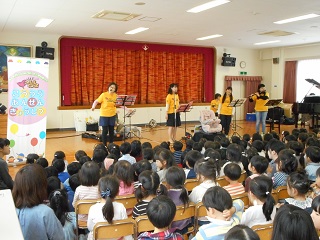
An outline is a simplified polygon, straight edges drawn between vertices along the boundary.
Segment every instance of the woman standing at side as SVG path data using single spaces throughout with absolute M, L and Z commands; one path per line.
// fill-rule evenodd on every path
M 169 140 L 171 144 L 172 143 L 176 140 L 176 137 L 177 127 L 181 126 L 181 124 L 180 113 L 178 112 L 177 111 L 179 107 L 179 97 L 177 93 L 178 89 L 178 85 L 175 83 L 171 83 L 168 90 L 168 94 L 166 98 L 166 117 L 168 129 Z
M 259 133 L 260 124 L 261 122 L 262 128 L 262 133 L 267 133 L 265 132 L 266 124 L 266 120 L 268 111 L 268 107 L 264 105 L 268 102 L 269 97 L 269 93 L 267 92 L 264 84 L 260 84 L 259 83 L 257 92 L 249 96 L 249 101 L 251 102 L 255 101 L 256 122 L 256 132 Z
M 100 103 L 101 104 L 100 113 L 99 125 L 102 126 L 102 142 L 103 142 L 105 146 L 107 142 L 107 136 L 109 132 L 109 142 L 112 143 L 114 139 L 114 129 L 116 118 L 116 104 L 117 94 L 116 94 L 118 87 L 116 83 L 112 82 L 111 82 L 108 87 L 108 91 L 107 92 L 103 92 L 94 102 L 91 109 L 93 111 L 98 103 Z
M 227 87 L 227 88 L 221 100 L 219 107 L 218 114 L 219 112 L 219 117 L 221 120 L 222 130 L 224 131 L 225 135 L 228 135 L 232 118 L 233 112 L 233 107 L 228 107 L 228 105 L 232 102 L 233 98 L 232 91 L 232 87 Z

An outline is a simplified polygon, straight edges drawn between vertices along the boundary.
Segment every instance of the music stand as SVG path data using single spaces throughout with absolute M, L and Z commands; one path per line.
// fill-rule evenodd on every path
M 125 141 L 125 121 L 126 113 L 125 115 L 126 106 L 130 106 L 134 105 L 134 103 L 136 99 L 136 95 L 118 95 L 116 101 L 116 106 L 121 106 L 119 107 L 123 108 L 124 112 L 123 111 L 124 115 L 123 117 L 124 121 L 123 124 L 124 126 L 123 141 Z
M 129 130 L 127 134 L 126 133 L 126 138 L 129 138 L 129 135 L 131 139 L 132 136 L 133 135 L 138 138 L 140 139 L 140 137 L 135 134 L 132 130 L 131 123 L 131 117 L 135 114 L 136 110 L 136 109 L 132 110 L 128 110 L 128 111 L 125 116 L 125 117 L 129 118 Z
M 178 107 L 177 112 L 184 112 L 185 114 L 185 138 L 187 138 L 186 123 L 186 113 L 191 111 L 193 103 L 193 101 L 188 102 L 190 103 L 184 104 L 180 104 L 179 109 Z
M 239 133 L 237 132 L 237 123 L 236 125 L 237 121 L 236 118 L 237 114 L 236 110 L 238 106 L 239 107 L 244 104 L 244 103 L 246 100 L 246 98 L 238 98 L 240 99 L 234 99 L 232 102 L 231 101 L 227 107 L 234 107 L 235 109 L 235 115 L 233 119 L 234 121 L 234 131 L 232 135 L 232 136 L 237 135 L 240 137 L 241 137 Z M 239 125 L 238 127 L 241 128 Z
M 282 99 L 271 99 L 263 106 L 267 106 L 272 108 L 272 121 L 270 123 L 270 129 L 273 130 L 274 130 L 274 115 L 275 117 L 274 111 L 274 107 L 279 105 L 282 101 Z M 280 133 L 280 128 L 279 131 Z M 280 121 L 280 119 L 278 120 Z M 278 123 L 280 124 L 280 122 Z

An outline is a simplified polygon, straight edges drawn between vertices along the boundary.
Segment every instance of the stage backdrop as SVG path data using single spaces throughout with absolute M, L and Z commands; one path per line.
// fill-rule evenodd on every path
M 23 154 L 25 157 L 30 153 L 45 154 L 46 136 L 47 104 L 48 72 L 49 73 L 49 59 L 40 59 L 21 57 L 12 57 L 8 56 L 8 104 L 7 108 L 8 116 L 8 126 L 7 137 L 10 141 L 11 153 L 10 155 L 21 160 Z

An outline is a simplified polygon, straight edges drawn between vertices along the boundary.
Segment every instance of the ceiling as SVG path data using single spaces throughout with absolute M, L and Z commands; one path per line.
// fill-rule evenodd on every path
M 0 0 L 1 11 L 0 18 L 0 35 L 11 32 L 54 34 L 60 35 L 133 41 L 203 46 L 230 47 L 256 49 L 315 43 L 320 41 L 320 17 L 308 20 L 279 25 L 272 22 L 311 13 L 320 14 L 320 0 L 233 0 L 229 3 L 198 13 L 188 13 L 187 10 L 198 5 L 208 2 L 210 0 L 44 0 Z M 118 21 L 92 18 L 92 16 L 102 10 L 139 14 L 139 16 L 128 21 Z M 278 30 L 296 33 L 289 36 L 263 36 L 258 34 Z M 35 28 L 35 25 L 40 18 L 51 18 L 55 20 L 46 28 Z M 124 33 L 139 27 L 146 27 L 150 29 L 134 35 L 128 35 Z M 202 41 L 195 39 L 206 36 L 220 33 L 223 37 Z M 280 42 L 266 45 L 255 46 L 254 43 L 274 40 L 280 40 Z M 142 21 L 146 19 L 155 20 L 152 18 L 161 18 L 157 21 Z M 146 3 L 139 6 L 135 3 Z

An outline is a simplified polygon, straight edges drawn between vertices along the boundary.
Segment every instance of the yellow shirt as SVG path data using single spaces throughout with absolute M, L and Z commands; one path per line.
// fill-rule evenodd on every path
M 267 106 L 263 106 L 268 102 L 269 99 L 264 100 L 259 98 L 255 95 L 254 95 L 250 98 L 255 101 L 255 111 L 261 112 L 268 111 L 268 107 Z M 265 94 L 261 94 L 261 96 L 268 96 L 269 98 L 269 94 L 267 91 Z
M 100 112 L 100 116 L 105 117 L 111 117 L 116 115 L 116 104 L 117 94 L 115 93 L 104 92 L 99 96 L 97 100 L 101 105 Z
M 214 99 L 212 100 L 210 106 L 211 104 L 210 108 L 213 112 L 217 112 L 218 111 L 219 103 L 220 105 L 220 100 Z
M 230 96 L 226 96 L 224 103 L 222 103 L 222 101 L 223 97 L 222 96 L 220 102 L 222 105 L 221 104 L 220 114 L 225 115 L 232 115 L 233 107 L 228 107 L 228 105 L 229 105 L 231 101 L 230 100 Z
M 168 114 L 174 113 L 175 112 L 175 108 L 177 110 L 179 107 L 179 98 L 178 94 L 168 94 L 166 98 L 166 104 L 169 104 Z

